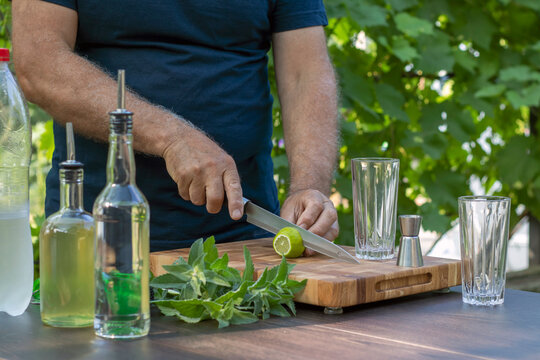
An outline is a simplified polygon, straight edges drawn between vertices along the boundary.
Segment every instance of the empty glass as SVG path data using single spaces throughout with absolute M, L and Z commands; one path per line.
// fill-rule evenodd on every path
M 461 250 L 462 298 L 464 303 L 476 305 L 495 305 L 502 304 L 504 300 L 504 294 L 506 271 L 506 259 L 509 229 L 509 216 L 511 203 L 510 198 L 494 196 L 463 196 L 458 199 L 459 209 Z
M 352 160 L 353 201 L 356 257 L 371 260 L 391 259 L 394 255 L 399 173 L 399 160 L 388 158 L 357 158 Z

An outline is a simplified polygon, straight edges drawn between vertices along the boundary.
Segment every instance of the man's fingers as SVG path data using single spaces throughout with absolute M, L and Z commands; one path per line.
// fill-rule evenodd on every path
M 328 232 L 331 227 L 333 223 L 337 221 L 337 213 L 335 209 L 330 202 L 324 204 L 324 209 L 319 215 L 315 222 L 308 230 L 320 236 L 324 236 Z
M 228 201 L 228 207 L 230 216 L 234 220 L 239 220 L 243 215 L 243 209 L 242 190 L 239 176 L 235 168 L 233 169 L 228 169 L 224 172 L 223 177 L 223 183 L 225 191 Z
M 206 201 L 206 190 L 204 184 L 196 179 L 194 179 L 191 183 L 189 187 L 189 198 L 192 203 L 199 206 L 204 205 Z
M 218 213 L 221 209 L 223 204 L 224 196 L 224 187 L 221 179 L 214 179 L 211 183 L 206 186 L 206 207 L 208 212 L 212 214 Z
M 312 228 L 324 210 L 324 206 L 321 202 L 313 201 L 308 201 L 307 205 L 302 213 L 297 220 L 297 224 L 302 227 L 306 229 Z
M 330 228 L 323 237 L 330 241 L 332 241 L 336 239 L 339 234 L 339 226 L 337 221 L 335 221 Z

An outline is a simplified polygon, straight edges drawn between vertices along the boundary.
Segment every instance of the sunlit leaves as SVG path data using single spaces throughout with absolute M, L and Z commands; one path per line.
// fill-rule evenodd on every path
M 457 196 L 471 194 L 469 179 L 473 175 L 480 180 L 484 192 L 501 181 L 499 194 L 513 196 L 513 210 L 519 203 L 540 217 L 540 186 L 533 185 L 540 182 L 540 153 L 532 151 L 538 139 L 526 134 L 529 118 L 528 106 L 540 106 L 540 2 L 535 0 L 488 0 L 479 2 L 460 0 L 403 0 L 341 1 L 326 0 L 331 12 L 340 13 L 341 19 L 331 19 L 327 32 L 329 36 L 329 51 L 338 71 L 341 88 L 342 140 L 341 163 L 348 164 L 351 157 L 366 156 L 398 157 L 401 161 L 403 175 L 397 212 L 417 212 L 423 215 L 424 228 L 444 233 L 457 216 Z M 341 232 L 339 242 L 352 244 L 351 181 L 348 165 L 338 169 L 334 186 L 343 202 L 338 204 Z M 510 140 L 515 136 L 532 140 L 525 145 L 521 140 Z M 363 19 L 370 11 L 375 15 L 373 19 Z M 528 144 L 529 153 L 517 149 Z M 359 35 L 368 42 L 358 42 Z M 513 156 L 520 156 L 519 161 L 512 161 Z M 375 6 L 363 9 L 363 5 Z
M 407 13 L 400 13 L 394 17 L 397 29 L 407 35 L 412 37 L 416 37 L 422 34 L 433 34 L 433 25 L 429 22 L 425 20 L 412 16 Z
M 384 112 L 390 116 L 402 121 L 409 121 L 408 116 L 403 109 L 403 106 L 405 102 L 405 99 L 402 93 L 390 85 L 382 83 L 375 85 L 375 91 L 378 101 Z

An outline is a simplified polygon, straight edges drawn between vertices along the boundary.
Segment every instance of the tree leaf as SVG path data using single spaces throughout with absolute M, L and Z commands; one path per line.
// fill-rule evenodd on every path
M 472 8 L 462 9 L 465 13 L 459 19 L 456 25 L 456 32 L 460 34 L 468 40 L 472 40 L 473 43 L 484 49 L 489 49 L 492 37 L 497 30 L 491 18 L 479 8 L 473 7 Z
M 448 141 L 442 133 L 438 132 L 433 132 L 431 133 L 426 133 L 421 137 L 422 141 L 420 145 L 427 155 L 436 160 L 441 158 L 446 151 L 448 145 Z
M 448 72 L 452 72 L 455 61 L 452 48 L 449 44 L 448 36 L 440 32 L 435 32 L 435 36 L 420 36 L 418 40 L 419 42 L 420 55 L 414 62 L 416 68 L 428 74 L 437 74 L 439 71 L 444 70 Z
M 527 183 L 531 182 L 536 176 L 540 174 L 540 161 L 534 157 L 533 147 L 538 146 L 534 138 L 522 136 L 513 136 L 508 142 L 504 148 L 497 153 L 496 162 L 500 179 L 506 183 L 518 188 L 522 188 Z
M 421 34 L 433 34 L 433 25 L 429 22 L 425 20 L 415 17 L 407 13 L 400 13 L 393 17 L 395 22 L 398 30 L 409 36 L 413 37 L 417 37 Z
M 399 36 L 400 37 L 394 36 L 393 39 L 392 46 L 391 50 L 395 56 L 399 58 L 403 62 L 408 62 L 418 57 L 418 54 L 415 48 L 411 46 L 409 42 L 403 37 Z
M 374 100 L 373 91 L 373 85 L 369 80 L 362 76 L 358 75 L 347 69 L 346 69 L 341 72 L 340 80 L 341 78 L 341 84 L 343 88 L 343 92 L 349 96 L 351 100 L 360 104 L 367 106 L 371 106 Z
M 387 3 L 394 9 L 399 12 L 401 12 L 405 10 L 415 6 L 418 5 L 418 0 L 386 0 Z
M 405 102 L 405 99 L 401 92 L 396 89 L 390 85 L 382 83 L 375 85 L 375 92 L 379 103 L 384 112 L 388 115 L 402 121 L 408 122 L 409 120 L 408 116 L 404 110 L 403 111 L 403 106 Z
M 514 0 L 515 2 L 519 4 L 537 11 L 540 11 L 540 2 L 539 2 L 536 0 Z
M 488 85 L 483 87 L 474 94 L 475 96 L 480 98 L 485 97 L 495 97 L 499 96 L 506 90 L 506 86 L 502 84 L 490 84 Z
M 528 87 L 518 92 L 513 90 L 506 92 L 506 96 L 508 100 L 515 109 L 519 109 L 522 106 L 538 106 L 540 102 L 540 84 L 536 84 Z
M 500 71 L 500 80 L 505 82 L 510 81 L 527 82 L 533 80 L 540 81 L 540 73 L 532 70 L 529 66 L 525 65 L 516 65 L 518 66 L 513 66 L 505 68 Z
M 387 13 L 385 8 L 375 5 L 371 4 L 367 1 L 363 0 L 344 0 L 343 2 L 347 4 L 347 8 L 349 12 L 350 16 L 360 27 L 387 26 L 386 17 Z

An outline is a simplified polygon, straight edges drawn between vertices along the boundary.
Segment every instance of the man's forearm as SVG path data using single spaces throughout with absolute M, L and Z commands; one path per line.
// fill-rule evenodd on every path
M 100 141 L 107 141 L 108 135 L 108 113 L 116 108 L 117 86 L 116 82 L 93 64 L 66 49 L 56 53 L 54 58 L 62 65 L 58 66 L 44 64 L 36 69 L 28 69 L 19 72 L 21 84 L 30 101 L 40 106 L 50 114 L 60 123 L 73 122 L 76 132 Z M 183 125 L 187 130 L 189 126 L 176 116 L 164 109 L 151 104 L 137 96 L 128 92 L 126 96 L 126 102 L 128 109 L 134 112 L 134 144 L 135 150 L 153 155 L 162 156 L 165 149 L 170 142 L 174 131 L 180 131 Z
M 338 141 L 337 118 L 337 99 L 335 75 L 329 63 L 316 70 L 306 72 L 280 93 L 285 140 L 290 172 L 290 193 L 305 189 L 316 189 L 329 196 L 336 163 Z
M 14 58 L 19 82 L 28 100 L 40 106 L 50 114 L 60 123 L 73 122 L 76 132 L 100 141 L 108 141 L 108 112 L 116 108 L 117 86 L 113 79 L 92 63 L 73 52 L 71 44 L 46 26 L 40 27 L 41 31 L 31 32 L 20 18 L 39 10 L 36 6 L 19 2 L 14 5 L 14 17 L 20 16 L 14 20 Z M 126 97 L 127 108 L 134 112 L 134 146 L 137 151 L 161 156 L 173 137 L 184 130 L 193 130 L 188 123 L 164 109 L 154 105 L 129 92 Z M 71 34 L 65 37 L 72 38 Z

